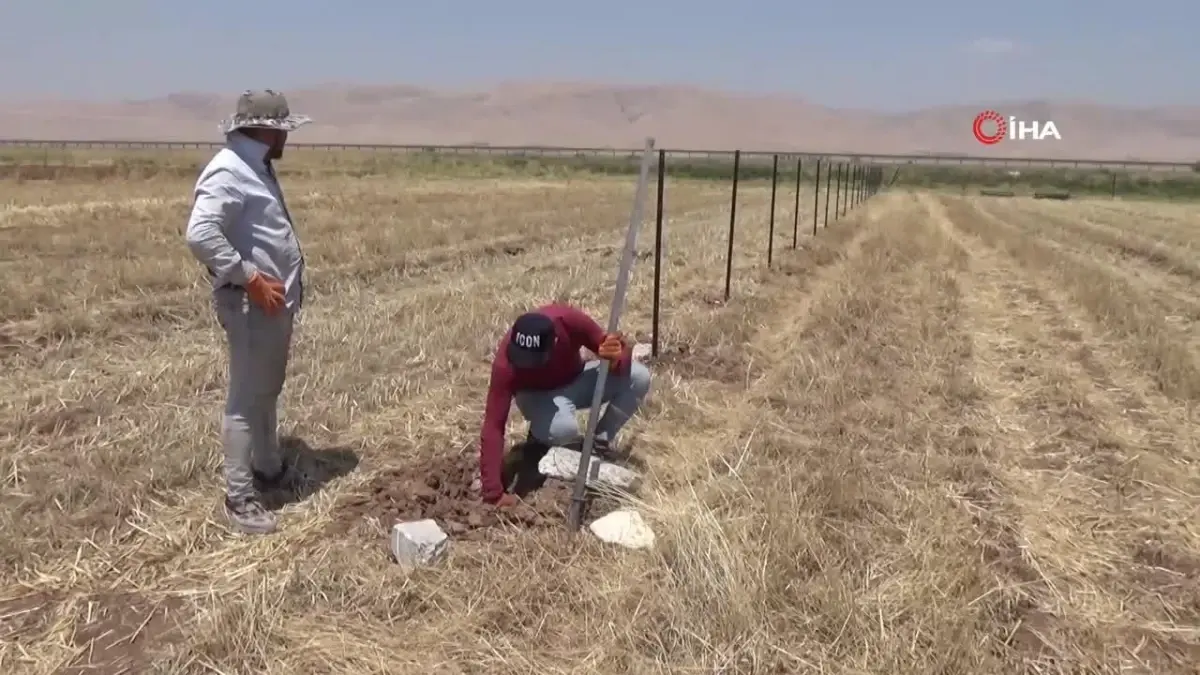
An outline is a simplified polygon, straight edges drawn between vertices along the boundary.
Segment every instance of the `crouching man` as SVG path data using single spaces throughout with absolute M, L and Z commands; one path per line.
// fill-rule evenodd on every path
M 539 460 L 550 446 L 570 445 L 582 440 L 575 410 L 590 408 L 598 379 L 600 360 L 584 363 L 579 350 L 583 346 L 611 364 L 602 400 L 606 408 L 596 427 L 593 448 L 598 457 L 608 456 L 616 445 L 616 435 L 639 408 L 650 387 L 650 370 L 632 359 L 632 349 L 619 334 L 608 334 L 590 316 L 572 306 L 552 304 L 519 317 L 501 342 L 493 360 L 480 443 L 481 499 L 499 506 L 512 506 L 518 498 L 506 492 L 504 481 L 504 437 L 511 403 L 515 403 L 529 425 L 525 451 L 527 462 L 531 452 Z

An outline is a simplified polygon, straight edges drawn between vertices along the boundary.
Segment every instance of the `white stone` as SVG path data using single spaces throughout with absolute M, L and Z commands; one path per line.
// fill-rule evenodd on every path
M 392 531 L 391 542 L 392 553 L 397 562 L 407 567 L 414 567 L 431 564 L 441 559 L 448 551 L 450 540 L 447 534 L 431 519 L 405 522 L 395 524 Z
M 608 514 L 590 524 L 589 528 L 594 535 L 602 541 L 633 549 L 644 549 L 653 548 L 655 541 L 655 535 L 651 529 L 638 512 L 630 510 L 619 510 Z
M 630 492 L 635 490 L 640 481 L 640 477 L 636 472 L 621 466 L 603 461 L 593 455 L 588 468 L 587 483 L 590 488 L 600 484 Z M 580 452 L 560 447 L 552 447 L 539 462 L 538 469 L 544 475 L 568 481 L 575 480 L 582 457 Z

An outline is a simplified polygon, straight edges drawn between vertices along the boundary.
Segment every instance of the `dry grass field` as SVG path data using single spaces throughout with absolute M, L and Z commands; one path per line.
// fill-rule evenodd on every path
M 201 272 L 182 243 L 191 180 L 0 184 L 0 360 L 0 673 L 881 673 L 1195 673 L 1200 662 L 1200 433 L 1200 300 L 1195 297 L 1200 218 L 1184 207 L 1108 201 L 1053 203 L 912 193 L 882 193 L 812 238 L 810 184 L 801 202 L 801 248 L 791 251 L 791 193 L 781 190 L 775 270 L 765 266 L 768 187 L 742 184 L 732 301 L 721 303 L 728 208 L 726 184 L 678 181 L 669 184 L 663 345 L 651 398 L 626 435 L 647 474 L 640 505 L 659 537 L 653 552 L 627 552 L 563 533 L 564 493 L 537 503 L 538 516 L 471 529 L 440 565 L 405 575 L 387 556 L 385 537 L 398 500 L 426 474 L 451 475 L 474 460 L 490 354 L 508 322 L 523 309 L 550 299 L 571 300 L 605 317 L 632 192 L 631 179 L 466 180 L 283 176 L 309 263 L 310 287 L 283 404 L 283 430 L 317 479 L 281 507 L 282 531 L 262 539 L 233 535 L 221 518 L 218 427 L 226 363 Z M 636 269 L 624 327 L 645 340 L 651 305 L 650 259 L 644 254 Z

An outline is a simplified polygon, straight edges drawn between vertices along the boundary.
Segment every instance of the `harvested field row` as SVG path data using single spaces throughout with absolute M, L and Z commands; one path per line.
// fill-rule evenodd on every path
M 1146 203 L 1131 203 L 1095 202 L 1094 208 L 1089 211 L 1102 218 L 1116 222 L 1124 221 L 1133 225 L 1133 229 L 1138 230 L 1149 226 L 1168 231 L 1193 232 L 1200 223 L 1194 204 Z M 1196 245 L 1196 241 L 1192 239 L 1191 244 Z
M 1010 673 L 1014 672 L 1189 673 L 1200 658 L 1200 536 L 1191 527 L 1200 490 L 1193 401 L 1200 393 L 1196 361 L 1166 320 L 1162 287 L 1139 285 L 1132 260 L 1115 273 L 1106 246 L 1059 222 L 1071 207 L 995 207 L 981 199 L 881 194 L 791 251 L 790 217 L 779 219 L 773 270 L 765 269 L 767 190 L 747 187 L 739 207 L 732 301 L 721 303 L 728 215 L 725 190 L 669 193 L 662 346 L 650 399 L 626 436 L 646 477 L 638 505 L 659 538 L 654 551 L 624 554 L 562 533 L 566 485 L 550 482 L 506 519 L 478 506 L 470 492 L 489 356 L 511 316 L 548 299 L 568 300 L 602 316 L 609 300 L 628 184 L 571 181 L 554 212 L 553 187 L 497 188 L 497 198 L 412 202 L 413 219 L 396 216 L 390 240 L 367 218 L 306 203 L 301 234 L 318 289 L 302 319 L 282 411 L 290 448 L 316 477 L 302 492 L 277 495 L 283 528 L 270 538 L 248 539 L 229 534 L 216 513 L 220 487 L 215 418 L 224 392 L 222 345 L 177 233 L 161 241 L 176 247 L 170 320 L 112 310 L 140 297 L 114 277 L 145 274 L 154 261 L 97 257 L 88 302 L 107 309 L 84 322 L 85 305 L 62 301 L 67 279 L 50 278 L 59 295 L 29 296 L 4 321 L 17 344 L 0 397 L 0 467 L 0 672 L 51 673 L 70 665 L 117 673 L 120 664 L 153 672 L 378 673 L 439 672 Z M 383 539 L 394 518 L 440 518 L 458 539 L 444 563 L 406 575 L 387 559 Z M 97 224 L 65 207 L 32 230 L 83 252 L 98 228 L 156 230 L 165 211 Z M 644 259 L 636 267 L 624 326 L 637 337 L 648 338 L 651 278 Z M 391 258 L 416 266 L 390 277 L 356 274 Z M 372 209 L 415 198 L 377 184 Z M 56 249 L 44 241 L 26 243 L 33 260 Z M 514 418 L 510 441 L 524 436 Z
M 1188 282 L 1200 281 L 1200 266 L 1195 261 L 1191 245 L 1195 243 L 1195 236 L 1184 232 L 1164 233 L 1144 226 L 1136 221 L 1120 221 L 1116 224 L 1105 222 L 1103 218 L 1065 214 L 1050 214 L 1027 205 L 1015 204 L 1016 209 L 1048 225 L 1053 226 L 1111 248 L 1122 257 L 1154 266 L 1166 273 L 1181 276 Z
M 344 291 L 348 279 L 356 288 L 374 282 L 385 288 L 401 283 L 409 273 L 445 257 L 453 248 L 471 244 L 526 248 L 586 234 L 618 233 L 628 220 L 628 187 L 611 181 L 576 188 L 498 189 L 489 195 L 434 193 L 432 199 L 393 197 L 387 184 L 375 186 L 381 191 L 333 199 L 323 196 L 296 198 L 290 206 L 296 214 L 317 293 Z M 42 227 L 38 220 L 59 216 L 14 217 L 0 235 L 5 255 L 2 270 L 13 281 L 0 304 L 0 317 L 10 320 L 29 318 L 35 312 L 68 312 L 124 298 L 145 299 L 173 293 L 191 298 L 205 279 L 180 238 L 187 221 L 187 200 L 162 202 L 122 202 L 120 206 L 65 216 L 66 225 Z M 679 183 L 672 192 L 671 211 L 675 217 L 727 205 L 728 196 L 708 185 Z M 764 209 L 763 190 L 746 190 L 746 209 Z M 105 232 L 104 237 L 80 236 L 85 232 Z M 28 227 L 38 228 L 40 236 L 28 237 Z M 607 244 L 619 243 L 618 235 Z
M 977 420 L 997 483 L 974 508 L 997 519 L 1008 542 L 993 553 L 1012 596 L 1013 621 L 1009 644 L 1030 654 L 1044 668 L 1068 670 L 1081 667 L 1095 671 L 1188 672 L 1200 654 L 1196 629 L 1200 614 L 1200 539 L 1183 524 L 1194 518 L 1200 479 L 1195 467 L 1197 421 L 1189 404 L 1159 392 L 1164 372 L 1131 366 L 1120 350 L 1147 356 L 1146 346 L 1115 330 L 1141 319 L 1147 339 L 1166 327 L 1143 315 L 1119 317 L 1137 307 L 1110 287 L 1107 295 L 1087 293 L 1098 284 L 1094 270 L 1060 256 L 1056 275 L 1041 263 L 1054 254 L 1023 231 L 970 213 L 971 205 L 957 199 L 948 205 L 930 204 L 935 216 L 971 255 L 978 382 L 991 394 L 986 413 Z M 1174 379 L 1181 395 L 1192 389 L 1186 380 Z M 1029 266 L 1027 273 L 1013 272 L 1013 265 Z M 1107 313 L 1094 312 L 1106 301 Z
M 1080 231 L 1061 221 L 988 205 L 979 209 L 982 214 L 1005 223 L 1019 228 L 1029 240 L 1018 245 L 1028 250 L 1029 260 L 1040 259 L 1057 267 L 1064 263 L 1083 271 L 1072 277 L 1083 284 L 1078 291 L 1087 297 L 1086 304 L 1095 314 L 1125 333 L 1139 332 L 1147 337 L 1139 342 L 1143 358 L 1155 368 L 1165 368 L 1161 377 L 1169 379 L 1178 377 L 1169 373 L 1179 368 L 1189 369 L 1189 357 L 1200 344 L 1200 304 L 1196 301 L 1192 284 L 1186 276 L 1175 275 L 1157 266 L 1119 254 L 1116 250 L 1089 237 L 1087 230 Z M 1117 297 L 1141 313 L 1112 315 L 1109 308 Z

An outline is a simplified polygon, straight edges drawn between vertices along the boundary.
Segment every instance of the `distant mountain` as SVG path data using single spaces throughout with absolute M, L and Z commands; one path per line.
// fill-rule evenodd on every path
M 745 95 L 670 84 L 640 86 L 600 83 L 514 82 L 479 91 L 451 91 L 404 85 L 380 86 L 328 85 L 286 92 L 294 110 L 312 116 L 315 122 L 296 135 L 296 142 L 347 143 L 541 145 L 638 148 L 645 136 L 655 136 L 660 147 L 674 148 L 908 154 L 952 154 L 1093 159 L 1200 160 L 1200 108 L 1179 106 L 1132 108 L 1063 101 L 1020 101 L 937 107 L 901 114 L 837 109 L 785 95 Z M 0 104 L 0 139 L 218 141 L 217 122 L 232 110 L 236 93 L 179 92 L 158 99 L 101 103 L 47 100 Z M 991 147 L 979 144 L 970 131 L 975 115 L 987 108 L 1025 120 L 1054 121 L 1063 140 L 1006 141 Z

